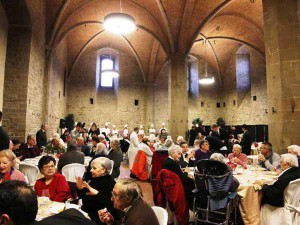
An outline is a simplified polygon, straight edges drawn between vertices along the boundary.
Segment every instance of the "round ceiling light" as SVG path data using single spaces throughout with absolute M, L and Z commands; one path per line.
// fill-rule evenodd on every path
M 202 84 L 206 85 L 213 84 L 215 81 L 214 77 L 205 77 L 201 79 L 199 79 L 199 83 Z
M 106 15 L 104 19 L 104 26 L 105 30 L 118 34 L 126 34 L 132 32 L 136 29 L 135 21 L 133 17 L 127 14 L 123 13 L 112 13 L 107 15 Z

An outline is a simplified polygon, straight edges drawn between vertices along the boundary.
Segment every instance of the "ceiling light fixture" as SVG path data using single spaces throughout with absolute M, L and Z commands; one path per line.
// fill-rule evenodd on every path
M 208 77 L 207 70 L 207 61 L 205 60 L 205 77 L 200 79 L 199 80 L 199 84 L 208 85 L 212 84 L 216 81 L 215 80 L 213 76 L 212 77 Z M 206 40 L 204 40 L 205 53 L 205 57 L 206 59 Z
M 127 14 L 122 12 L 122 5 L 121 0 L 120 1 L 120 12 L 118 13 L 111 13 L 105 16 L 104 19 L 104 26 L 105 30 L 109 31 L 113 33 L 120 34 L 126 34 L 132 32 L 136 29 L 136 26 L 135 21 L 133 17 Z

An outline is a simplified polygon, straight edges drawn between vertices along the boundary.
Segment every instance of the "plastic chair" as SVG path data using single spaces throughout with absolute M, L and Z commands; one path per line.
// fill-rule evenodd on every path
M 197 169 L 194 174 L 195 178 L 195 183 L 196 189 L 192 192 L 194 192 L 194 200 L 193 205 L 194 221 L 197 225 L 197 221 L 204 222 L 208 224 L 229 224 L 230 215 L 234 210 L 234 219 L 233 223 L 236 223 L 236 219 L 238 202 L 238 197 L 236 192 L 230 192 L 233 184 L 233 177 L 232 172 L 228 172 L 227 165 L 221 162 L 214 160 L 200 160 L 197 164 Z
M 30 187 L 34 187 L 35 183 L 38 178 L 40 172 L 37 166 L 29 164 L 27 164 L 23 162 L 24 163 L 20 163 L 19 168 L 19 169 L 25 176 L 27 178 L 28 184 Z
M 67 178 L 65 179 L 69 182 L 75 182 L 76 184 L 76 177 L 83 177 L 85 170 L 85 166 L 83 164 L 75 163 L 71 163 L 73 164 L 68 164 L 63 167 L 62 170 L 62 174 Z
M 168 219 L 168 214 L 166 210 L 164 208 L 156 206 L 152 206 L 152 208 L 158 220 L 159 224 L 160 225 L 167 225 Z
M 276 207 L 266 204 L 262 206 L 261 211 L 261 224 L 264 225 L 272 224 L 273 225 L 296 225 L 300 224 L 300 209 L 299 205 L 300 201 L 300 179 L 296 179 L 296 180 L 290 182 L 284 192 L 284 207 Z

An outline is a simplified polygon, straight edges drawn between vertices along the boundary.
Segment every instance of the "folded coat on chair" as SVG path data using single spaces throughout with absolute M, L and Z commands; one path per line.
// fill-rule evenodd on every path
M 152 186 L 154 195 L 155 204 L 161 207 L 166 208 L 166 199 L 168 202 L 168 204 L 172 212 L 175 214 L 176 218 L 181 225 L 185 225 L 189 224 L 189 212 L 187 203 L 185 195 L 185 190 L 180 179 L 178 175 L 171 171 L 166 169 L 162 169 L 156 176 L 156 181 L 152 182 Z
M 139 150 L 135 158 L 132 169 L 132 173 L 136 176 L 141 180 L 147 180 L 149 176 L 148 170 L 147 157 L 146 153 L 141 150 Z

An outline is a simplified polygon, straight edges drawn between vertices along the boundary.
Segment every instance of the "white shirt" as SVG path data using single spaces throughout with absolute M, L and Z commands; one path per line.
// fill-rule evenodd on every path
M 130 136 L 130 146 L 135 147 L 137 148 L 139 144 L 138 136 L 136 132 L 133 131 Z

